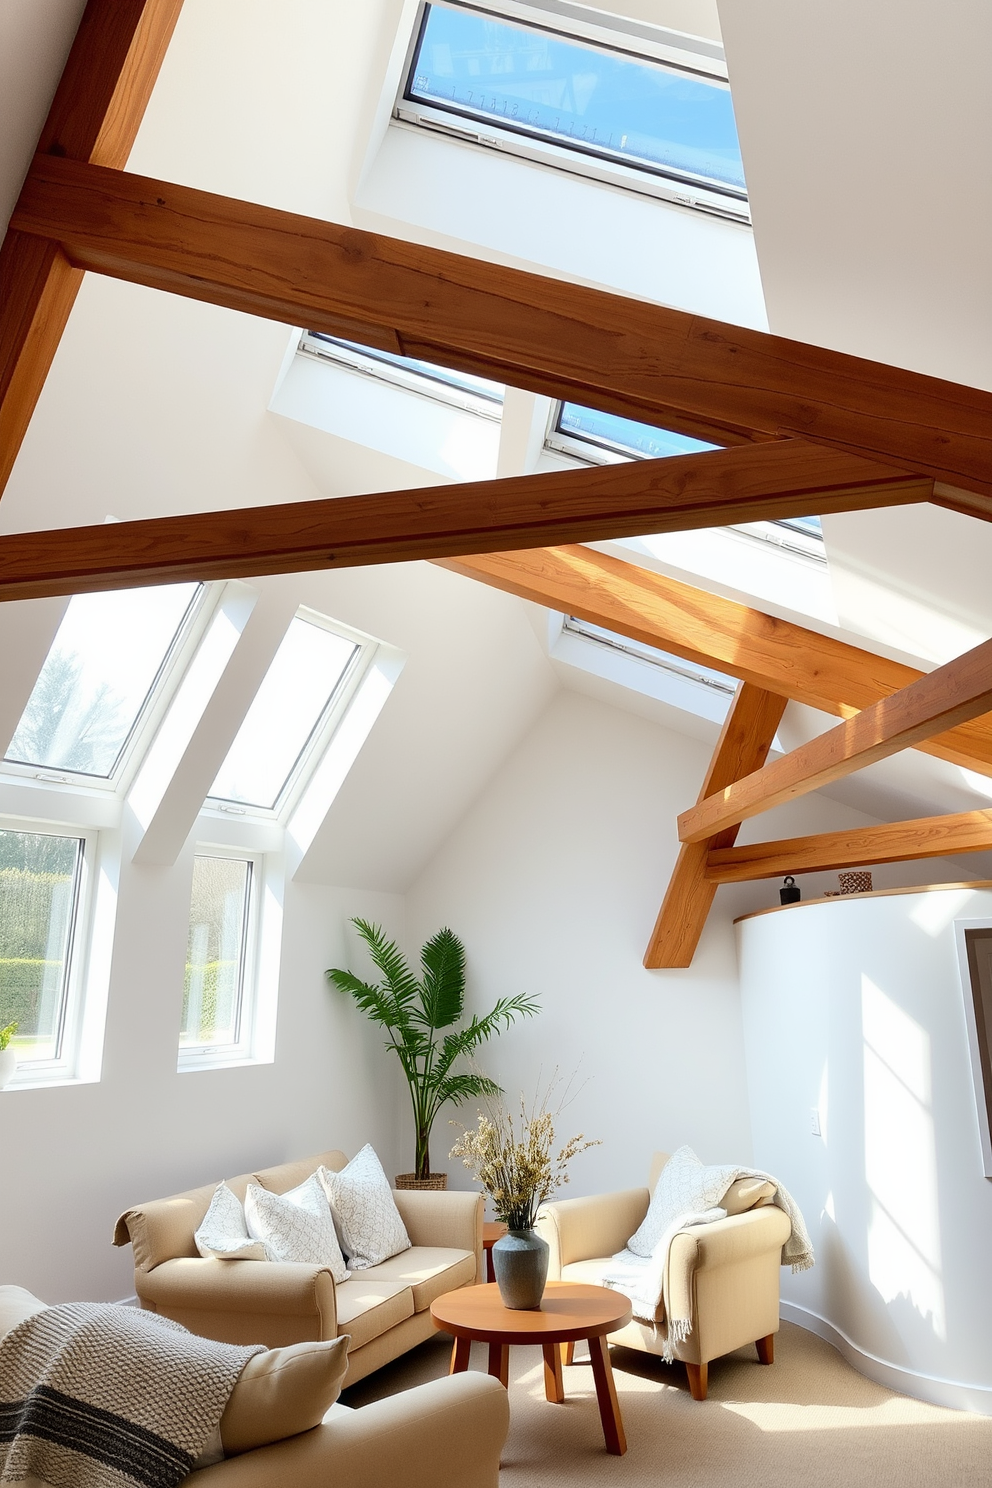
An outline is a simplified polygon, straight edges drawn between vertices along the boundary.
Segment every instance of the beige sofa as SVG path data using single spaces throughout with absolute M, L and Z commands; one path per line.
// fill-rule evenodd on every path
M 507 1434 L 509 1414 L 507 1393 L 496 1379 L 474 1372 L 437 1380 L 356 1410 L 335 1403 L 317 1426 L 192 1472 L 184 1481 L 191 1488 L 290 1488 L 290 1484 L 314 1488 L 436 1488 L 498 1488 L 500 1453 Z M 0 1286 L 0 1338 L 22 1321 L 46 1305 L 19 1286 Z
M 396 1191 L 394 1195 L 413 1247 L 369 1270 L 352 1273 L 347 1281 L 336 1287 L 329 1270 L 321 1266 L 200 1258 L 193 1240 L 217 1184 L 211 1185 L 133 1207 L 118 1219 L 113 1242 L 134 1247 L 135 1289 L 142 1308 L 161 1313 L 200 1335 L 231 1343 L 265 1343 L 269 1348 L 350 1334 L 348 1385 L 352 1384 L 434 1334 L 429 1304 L 442 1293 L 473 1284 L 481 1277 L 483 1197 L 471 1192 Z M 243 1202 L 249 1180 L 279 1194 L 298 1186 L 322 1164 L 338 1172 L 348 1161 L 340 1151 L 332 1151 L 226 1181 Z
M 779 1275 L 782 1247 L 791 1232 L 790 1220 L 766 1198 L 754 1208 L 711 1224 L 692 1227 L 676 1236 L 670 1248 L 664 1295 L 670 1302 L 679 1299 L 671 1315 L 683 1317 L 686 1304 L 693 1326 L 688 1338 L 673 1345 L 675 1356 L 686 1364 L 693 1398 L 706 1399 L 709 1361 L 750 1343 L 757 1343 L 760 1362 L 773 1362 L 773 1338 L 779 1327 Z M 648 1187 L 544 1204 L 537 1219 L 537 1230 L 550 1245 L 549 1278 L 598 1284 L 613 1255 L 623 1249 L 646 1215 L 652 1191 L 669 1154 L 654 1153 Z M 660 1355 L 667 1339 L 664 1300 L 651 1323 L 634 1319 L 608 1341 Z

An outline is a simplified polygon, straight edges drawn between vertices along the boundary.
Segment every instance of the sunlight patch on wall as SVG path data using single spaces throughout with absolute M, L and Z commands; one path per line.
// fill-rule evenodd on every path
M 919 896 L 921 900 L 910 913 L 909 918 L 915 925 L 933 938 L 941 934 L 963 910 L 973 896 L 973 891 L 969 889 L 954 891 L 940 891 Z
M 871 1215 L 868 1230 L 868 1272 L 872 1284 L 887 1304 L 905 1298 L 942 1340 L 946 1337 L 944 1290 L 942 1281 L 935 1144 L 931 1103 L 930 1035 L 865 975 L 862 979 L 862 1014 L 864 1045 L 864 1117 L 865 1173 L 870 1193 Z

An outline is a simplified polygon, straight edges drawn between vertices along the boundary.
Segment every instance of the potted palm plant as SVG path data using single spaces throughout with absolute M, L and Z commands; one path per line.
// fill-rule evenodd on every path
M 525 994 L 500 999 L 486 1015 L 464 1020 L 465 954 L 463 943 L 449 928 L 442 928 L 425 943 L 421 952 L 421 974 L 418 979 L 395 942 L 388 939 L 379 926 L 358 918 L 352 920 L 383 980 L 376 984 L 366 983 L 345 969 L 330 968 L 325 975 L 338 989 L 352 996 L 364 1013 L 387 1030 L 386 1047 L 398 1056 L 408 1085 L 413 1111 L 415 1135 L 415 1171 L 396 1177 L 397 1188 L 444 1188 L 447 1174 L 431 1174 L 429 1148 L 431 1129 L 442 1106 L 449 1102 L 456 1105 L 470 1099 L 501 1094 L 501 1087 L 478 1071 L 455 1067 L 518 1016 L 531 1016 L 539 1010 L 538 1000 Z

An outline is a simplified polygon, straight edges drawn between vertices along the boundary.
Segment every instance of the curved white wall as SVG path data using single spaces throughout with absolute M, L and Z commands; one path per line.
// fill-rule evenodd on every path
M 804 1212 L 817 1252 L 817 1268 L 794 1277 L 783 1272 L 783 1314 L 831 1339 L 865 1373 L 895 1388 L 933 1401 L 992 1414 L 992 1289 L 989 1278 L 992 1232 L 992 1184 L 984 1176 L 956 940 L 961 921 L 992 921 L 992 890 L 945 889 L 808 904 L 745 920 L 739 926 L 741 985 L 755 1162 L 787 1183 Z M 821 1134 L 811 1133 L 813 1108 L 818 1112 Z

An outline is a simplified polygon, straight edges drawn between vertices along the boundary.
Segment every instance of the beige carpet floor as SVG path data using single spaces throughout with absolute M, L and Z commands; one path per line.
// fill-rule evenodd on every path
M 500 1488 L 543 1488 L 547 1485 L 621 1485 L 643 1488 L 669 1483 L 685 1488 L 931 1488 L 992 1488 L 992 1418 L 950 1411 L 895 1394 L 854 1372 L 830 1345 L 794 1325 L 782 1323 L 773 1367 L 760 1366 L 751 1348 L 710 1364 L 709 1400 L 698 1404 L 690 1398 L 684 1369 L 629 1350 L 613 1349 L 612 1357 L 629 1452 L 620 1459 L 605 1453 L 590 1365 L 578 1363 L 565 1371 L 566 1403 L 554 1406 L 545 1401 L 540 1351 L 527 1348 L 511 1349 L 511 1428 L 503 1456 Z M 341 1399 L 356 1407 L 446 1373 L 451 1343 L 441 1335 L 345 1392 Z M 486 1368 L 486 1350 L 474 1345 L 472 1368 Z

